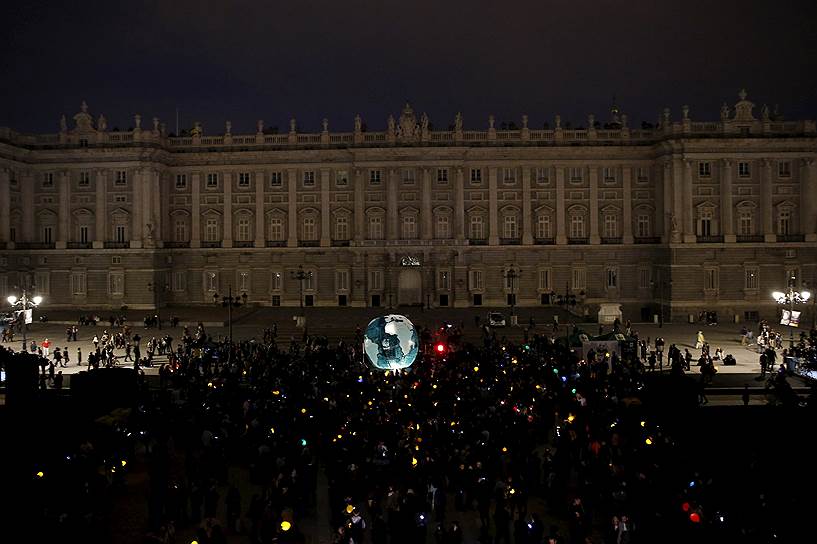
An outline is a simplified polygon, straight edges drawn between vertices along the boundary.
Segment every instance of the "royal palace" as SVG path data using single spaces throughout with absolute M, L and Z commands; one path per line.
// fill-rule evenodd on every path
M 812 120 L 784 121 L 777 113 L 754 105 L 742 91 L 734 105 L 724 105 L 714 121 L 694 121 L 688 107 L 663 111 L 657 123 L 632 127 L 616 108 L 597 122 L 593 115 L 572 127 L 557 116 L 535 129 L 525 115 L 517 123 L 497 123 L 491 115 L 480 130 L 465 130 L 460 114 L 436 127 L 407 104 L 397 116 L 387 118 L 384 131 L 370 131 L 357 115 L 352 132 L 332 132 L 326 119 L 318 132 L 302 132 L 294 118 L 281 133 L 258 120 L 255 134 L 233 134 L 228 121 L 220 135 L 207 135 L 199 123 L 181 135 L 168 134 L 164 124 L 135 115 L 128 131 L 110 129 L 104 116 L 93 117 L 84 103 L 71 121 L 62 117 L 59 134 L 29 135 L 0 127 L 0 295 L 29 286 L 53 307 L 157 308 L 168 304 L 213 304 L 214 295 L 246 293 L 249 304 L 292 306 L 538 306 L 575 301 L 574 312 L 595 315 L 600 303 L 620 303 L 628 317 L 650 319 L 661 309 L 664 319 L 684 320 L 703 311 L 717 312 L 720 320 L 739 321 L 775 316 L 778 310 L 769 292 L 785 289 L 791 276 L 799 286 L 817 284 L 817 124 Z

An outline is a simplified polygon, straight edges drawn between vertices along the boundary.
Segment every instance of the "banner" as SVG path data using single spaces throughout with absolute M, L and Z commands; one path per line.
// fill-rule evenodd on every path
M 795 311 L 783 310 L 781 319 L 780 324 L 795 327 L 799 327 L 799 319 L 801 312 Z

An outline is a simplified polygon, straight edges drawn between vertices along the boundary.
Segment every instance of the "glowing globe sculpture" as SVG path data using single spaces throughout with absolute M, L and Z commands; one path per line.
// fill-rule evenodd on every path
M 393 314 L 374 318 L 366 328 L 364 335 L 364 352 L 369 364 L 375 368 L 383 370 L 392 370 L 408 368 L 412 365 L 417 356 L 419 348 L 419 341 L 417 331 L 409 319 L 404 316 Z

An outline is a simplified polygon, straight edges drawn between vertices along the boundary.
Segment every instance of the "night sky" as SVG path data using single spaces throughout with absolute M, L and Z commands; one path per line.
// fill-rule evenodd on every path
M 736 2 L 717 0 L 469 0 L 342 0 L 267 0 L 55 1 L 28 0 L 5 4 L 0 42 L 0 124 L 24 132 L 57 132 L 61 113 L 70 118 L 85 98 L 94 117 L 104 112 L 110 128 L 129 129 L 134 112 L 142 115 L 145 128 L 156 115 L 174 131 L 176 107 L 180 108 L 180 128 L 189 128 L 195 120 L 203 121 L 205 134 L 223 133 L 225 120 L 232 120 L 234 133 L 254 132 L 257 118 L 286 132 L 290 116 L 297 116 L 300 131 L 318 131 L 322 117 L 329 117 L 330 130 L 349 130 L 358 111 L 371 130 L 383 130 L 388 113 L 397 114 L 407 98 L 418 112 L 427 111 L 435 128 L 448 128 L 457 110 L 463 112 L 465 128 L 485 128 L 489 112 L 501 123 L 529 114 L 531 127 L 540 127 L 557 113 L 575 125 L 585 125 L 588 112 L 606 122 L 613 94 L 633 125 L 656 120 L 664 106 L 678 119 L 681 105 L 689 103 L 693 120 L 716 120 L 723 100 L 733 105 L 742 86 L 756 104 L 778 104 L 785 118 L 817 118 L 817 4 L 814 0 L 774 2 Z

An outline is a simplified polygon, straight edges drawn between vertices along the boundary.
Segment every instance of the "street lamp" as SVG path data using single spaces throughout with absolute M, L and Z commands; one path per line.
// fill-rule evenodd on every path
M 658 274 L 659 274 L 657 281 L 651 281 L 650 283 L 652 287 L 658 287 L 659 310 L 658 321 L 659 328 L 663 328 L 664 316 L 664 309 L 665 295 L 666 287 L 672 285 L 672 281 L 667 281 L 662 279 L 659 270 Z
M 213 294 L 214 303 L 218 304 L 220 297 L 221 301 L 221 305 L 228 308 L 228 314 L 229 342 L 232 343 L 232 307 L 239 307 L 247 303 L 248 296 L 245 292 L 238 296 L 233 297 L 231 285 L 228 285 L 228 295 L 221 298 L 218 293 Z
M 23 338 L 22 341 L 22 347 L 23 353 L 27 351 L 26 337 L 27 327 L 27 310 L 32 309 L 38 306 L 42 303 L 43 299 L 41 296 L 35 296 L 29 299 L 27 290 L 23 288 L 22 295 L 20 298 L 14 295 L 7 296 L 7 300 L 12 308 L 19 305 L 20 309 L 18 314 L 20 320 Z
M 811 293 L 805 290 L 801 291 L 795 290 L 796 278 L 793 274 L 789 279 L 788 283 L 787 292 L 774 291 L 771 296 L 780 304 L 789 306 L 789 313 L 788 320 L 781 320 L 781 324 L 788 325 L 790 332 L 790 349 L 794 349 L 793 327 L 797 325 L 794 315 L 794 305 L 798 303 L 805 303 L 811 298 Z
M 292 278 L 298 280 L 299 284 L 300 302 L 300 313 L 303 318 L 304 312 L 304 304 L 303 283 L 306 279 L 310 279 L 314 276 L 312 271 L 304 271 L 302 265 L 299 265 L 298 270 L 290 273 Z
M 509 299 L 511 311 L 511 319 L 512 325 L 515 325 L 515 309 L 516 295 L 515 291 L 516 285 L 516 281 L 521 275 L 522 270 L 511 267 L 505 271 L 506 286 L 510 291 L 510 295 Z

